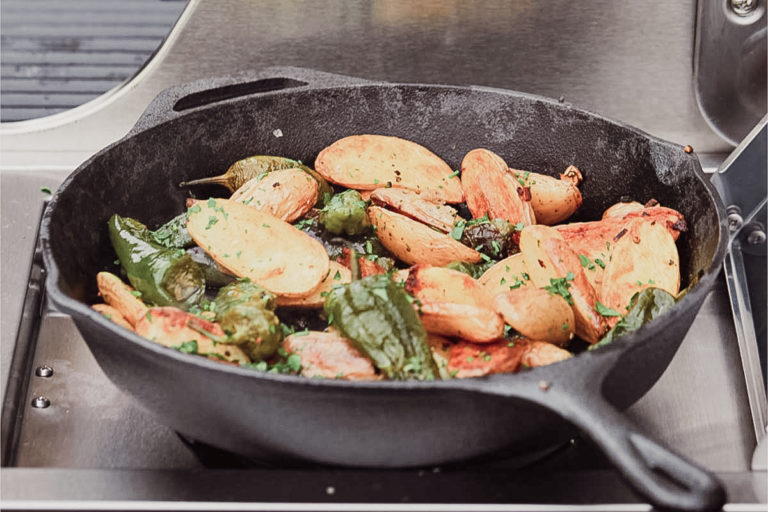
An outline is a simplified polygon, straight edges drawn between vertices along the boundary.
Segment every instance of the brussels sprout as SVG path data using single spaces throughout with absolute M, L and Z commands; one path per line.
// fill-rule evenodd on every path
M 338 194 L 334 195 L 322 210 L 319 216 L 319 221 L 324 225 L 326 230 L 332 233 L 338 234 L 357 235 L 368 232 L 371 228 L 371 224 L 366 211 L 366 203 L 362 198 L 358 191 L 350 189 Z
M 517 244 L 514 236 L 516 232 L 515 226 L 506 220 L 500 219 L 487 220 L 485 217 L 482 221 L 469 221 L 463 231 L 460 241 L 466 245 L 495 259 L 502 259 L 517 252 Z
M 228 335 L 226 342 L 240 346 L 252 360 L 263 360 L 274 354 L 279 347 L 283 336 L 279 320 L 273 311 L 276 306 L 276 299 L 274 295 L 257 285 L 246 280 L 236 282 L 221 288 L 215 300 L 216 321 Z

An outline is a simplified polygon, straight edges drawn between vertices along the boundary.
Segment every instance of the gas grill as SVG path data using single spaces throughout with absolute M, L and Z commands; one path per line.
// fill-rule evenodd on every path
M 449 466 L 402 470 L 365 470 L 251 460 L 182 437 L 159 423 L 114 387 L 96 363 L 70 318 L 48 305 L 37 229 L 47 196 L 40 189 L 54 188 L 87 157 L 125 135 L 157 93 L 171 85 L 245 70 L 290 65 L 378 80 L 501 87 L 549 96 L 639 127 L 651 134 L 693 147 L 728 205 L 733 239 L 722 277 L 703 306 L 670 367 L 651 391 L 625 413 L 642 431 L 717 474 L 728 491 L 728 510 L 764 510 L 768 499 L 766 476 L 768 461 L 765 349 L 765 168 L 766 164 L 765 71 L 765 2 L 735 1 L 638 2 L 618 4 L 609 0 L 535 2 L 385 1 L 272 2 L 192 0 L 154 58 L 125 85 L 83 106 L 46 118 L 2 125 L 2 351 L 2 506 L 7 509 L 174 510 L 648 510 L 635 496 L 594 446 L 583 438 L 524 456 L 503 454 Z M 723 35 L 718 46 L 710 35 L 716 32 Z

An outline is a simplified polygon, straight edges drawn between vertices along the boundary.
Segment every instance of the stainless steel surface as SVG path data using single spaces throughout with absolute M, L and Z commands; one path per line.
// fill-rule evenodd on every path
M 204 77 L 278 65 L 303 66 L 331 72 L 390 81 L 472 84 L 509 88 L 564 99 L 573 104 L 637 126 L 657 136 L 695 147 L 698 152 L 726 152 L 731 146 L 709 127 L 698 110 L 692 84 L 696 0 L 627 2 L 550 0 L 488 1 L 478 4 L 456 0 L 377 0 L 366 2 L 331 0 L 298 1 L 270 0 L 192 0 L 165 44 L 144 70 L 124 87 L 72 111 L 41 120 L 15 123 L 0 127 L 4 140 L 4 158 L 8 164 L 24 160 L 17 152 L 35 151 L 38 163 L 75 166 L 96 151 L 126 134 L 150 100 L 163 88 Z
M 747 135 L 750 130 L 766 113 L 766 83 L 767 63 L 766 42 L 767 24 L 765 1 L 751 0 L 703 0 L 698 3 L 698 14 L 695 59 L 695 90 L 698 103 L 705 118 L 712 128 L 726 140 L 735 145 Z
M 747 394 L 756 441 L 763 439 L 768 431 L 768 406 L 764 376 L 762 372 L 758 344 L 766 341 L 758 340 L 754 315 L 766 315 L 765 311 L 755 311 L 750 299 L 749 286 L 766 286 L 749 278 L 742 252 L 745 246 L 756 246 L 747 240 L 758 230 L 757 225 L 764 222 L 766 199 L 768 192 L 768 178 L 766 174 L 766 163 L 768 159 L 768 117 L 764 117 L 723 163 L 712 180 L 724 200 L 729 204 L 729 221 L 732 229 L 730 244 L 724 264 L 724 274 L 729 292 L 741 362 L 745 372 Z M 730 216 L 738 216 L 738 223 Z

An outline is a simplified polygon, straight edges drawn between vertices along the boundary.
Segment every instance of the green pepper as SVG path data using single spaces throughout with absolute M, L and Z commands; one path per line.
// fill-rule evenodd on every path
M 589 350 L 609 344 L 617 338 L 627 333 L 638 329 L 644 324 L 660 316 L 670 309 L 676 302 L 676 298 L 664 290 L 650 287 L 644 290 L 633 297 L 628 308 L 627 314 L 597 343 L 589 347 Z
M 215 184 L 227 187 L 232 193 L 248 181 L 263 174 L 278 170 L 294 168 L 298 168 L 312 176 L 318 183 L 318 205 L 324 204 L 324 199 L 333 195 L 333 189 L 323 177 L 315 170 L 295 160 L 279 156 L 257 155 L 239 160 L 230 166 L 225 174 L 217 176 L 179 183 L 180 186 Z
M 319 222 L 324 225 L 325 229 L 330 232 L 337 234 L 358 235 L 370 231 L 371 227 L 371 223 L 368 217 L 366 209 L 366 203 L 358 191 L 350 189 L 341 193 L 334 195 L 321 211 L 319 215 Z
M 206 283 L 210 286 L 224 286 L 234 282 L 236 278 L 228 274 L 223 273 L 216 262 L 201 248 L 196 246 L 186 251 L 195 262 L 199 265 L 203 272 Z
M 247 280 L 239 280 L 220 289 L 214 301 L 217 322 L 227 334 L 226 342 L 238 345 L 254 360 L 262 360 L 272 356 L 279 347 L 282 340 L 282 332 L 279 319 L 273 312 L 276 306 L 276 297 L 265 289 Z
M 478 263 L 472 263 L 460 261 L 453 261 L 444 266 L 444 267 L 464 273 L 476 279 L 483 275 L 487 269 L 494 265 L 496 261 L 490 261 Z
M 110 239 L 121 264 L 132 286 L 140 293 L 143 300 L 158 306 L 174 306 L 186 310 L 199 303 L 205 291 L 205 281 L 202 269 L 181 249 L 171 249 L 158 244 L 146 226 L 134 219 L 120 216 L 115 214 L 108 221 Z
M 330 324 L 353 343 L 360 351 L 370 357 L 376 367 L 388 378 L 429 380 L 440 378 L 428 344 L 426 332 L 412 305 L 413 299 L 387 275 L 372 275 L 332 289 L 325 301 L 324 310 Z
M 187 213 L 185 212 L 175 217 L 151 233 L 156 243 L 168 248 L 189 248 L 195 245 L 194 241 L 191 237 L 186 227 Z

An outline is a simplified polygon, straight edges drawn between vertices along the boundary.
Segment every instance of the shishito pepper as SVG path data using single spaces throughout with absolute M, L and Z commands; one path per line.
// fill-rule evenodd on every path
M 372 275 L 331 290 L 324 305 L 324 310 L 328 318 L 328 322 L 361 351 L 370 357 L 376 367 L 388 378 L 429 380 L 440 378 L 428 344 L 426 332 L 412 305 L 413 299 L 387 275 Z
M 217 322 L 227 334 L 227 338 L 225 342 L 238 345 L 255 361 L 266 359 L 275 353 L 279 347 L 282 340 L 282 332 L 279 319 L 273 312 L 277 304 L 276 297 L 265 289 L 247 280 L 240 280 L 220 289 L 214 302 Z
M 152 234 L 145 225 L 134 219 L 114 214 L 108 221 L 110 239 L 121 264 L 132 286 L 141 293 L 142 300 L 158 306 L 174 306 L 186 310 L 198 303 L 205 294 L 205 281 L 202 270 L 183 250 L 167 248 L 157 243 Z

